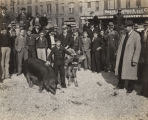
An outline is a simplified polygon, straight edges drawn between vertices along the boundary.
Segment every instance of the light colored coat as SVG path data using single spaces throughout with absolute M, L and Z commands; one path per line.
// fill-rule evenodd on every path
M 137 74 L 137 67 L 138 67 L 137 65 L 133 67 L 131 64 L 133 62 L 137 63 L 138 64 L 141 51 L 141 40 L 140 36 L 137 32 L 133 31 L 132 32 L 129 37 L 126 44 L 123 60 L 123 64 L 122 68 L 121 79 L 130 80 L 136 80 L 138 79 Z M 118 75 L 118 71 L 120 60 L 121 53 L 124 40 L 126 35 L 124 34 L 121 39 L 121 41 L 118 48 L 116 61 L 115 74 L 117 77 Z
M 15 48 L 17 52 L 20 52 L 23 48 L 27 48 L 26 36 L 24 37 L 18 36 L 15 41 Z

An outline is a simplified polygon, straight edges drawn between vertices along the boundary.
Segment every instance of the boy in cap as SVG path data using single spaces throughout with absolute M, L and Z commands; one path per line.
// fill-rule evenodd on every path
M 54 62 L 53 60 L 54 64 L 54 67 L 56 75 L 57 77 L 59 72 L 60 73 L 61 85 L 63 88 L 66 88 L 65 77 L 65 75 L 64 64 L 65 66 L 64 62 L 65 54 L 71 55 L 72 56 L 70 52 L 68 52 L 65 48 L 61 46 L 61 41 L 60 40 L 56 40 L 56 46 L 52 48 L 51 52 L 48 58 L 46 59 L 49 61 L 51 61 L 52 55 L 54 55 Z M 57 86 L 58 84 L 58 79 L 57 81 Z

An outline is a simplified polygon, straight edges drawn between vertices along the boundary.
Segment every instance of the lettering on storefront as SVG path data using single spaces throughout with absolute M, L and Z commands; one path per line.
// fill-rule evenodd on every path
M 148 8 L 135 8 L 131 9 L 122 9 L 122 14 L 125 15 L 130 15 L 143 14 L 148 14 Z M 113 15 L 117 14 L 117 10 L 105 10 L 104 13 L 106 15 Z

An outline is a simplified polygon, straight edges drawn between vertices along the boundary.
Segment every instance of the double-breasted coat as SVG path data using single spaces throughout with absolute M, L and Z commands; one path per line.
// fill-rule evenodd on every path
M 138 79 L 137 74 L 137 69 L 138 65 L 134 66 L 132 66 L 132 62 L 136 63 L 138 64 L 141 51 L 141 40 L 140 36 L 137 32 L 133 31 L 132 32 L 129 37 L 126 44 L 123 58 L 123 63 L 121 68 L 120 69 L 122 69 L 121 75 L 121 79 L 128 80 L 136 80 Z M 124 34 L 122 37 L 118 48 L 116 61 L 115 74 L 117 76 L 120 74 L 118 73 L 120 60 L 123 44 L 123 43 L 125 39 L 126 35 Z

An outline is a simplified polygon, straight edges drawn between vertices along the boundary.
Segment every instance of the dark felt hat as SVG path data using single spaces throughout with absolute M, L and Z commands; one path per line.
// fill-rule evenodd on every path
M 125 22 L 125 26 L 133 26 L 134 24 L 132 20 L 128 20 Z
M 2 11 L 3 10 L 7 10 L 8 9 L 4 6 L 1 6 Z
M 113 22 L 109 22 L 109 26 L 114 26 L 114 23 Z
M 148 21 L 145 21 L 144 24 L 144 26 L 148 26 Z
M 26 8 L 22 7 L 21 10 L 26 10 Z

